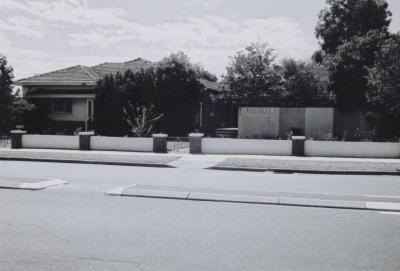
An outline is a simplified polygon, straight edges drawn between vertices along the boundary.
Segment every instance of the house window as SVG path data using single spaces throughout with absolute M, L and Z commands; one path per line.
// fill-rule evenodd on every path
M 53 99 L 52 102 L 52 112 L 55 113 L 72 113 L 72 100 L 70 99 Z
M 88 119 L 91 119 L 94 113 L 92 112 L 94 112 L 93 105 L 93 100 L 88 100 L 87 106 L 88 114 Z

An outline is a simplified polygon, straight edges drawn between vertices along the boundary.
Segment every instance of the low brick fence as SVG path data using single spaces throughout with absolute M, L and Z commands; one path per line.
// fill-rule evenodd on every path
M 163 153 L 167 153 L 167 135 L 163 134 L 155 134 L 150 138 L 138 138 L 116 137 L 106 137 L 96 136 L 91 132 L 82 132 L 77 136 L 49 135 L 34 135 L 26 134 L 25 131 L 15 130 L 11 132 L 11 147 L 14 149 L 26 148 L 35 149 L 58 149 L 81 150 L 93 150 L 116 151 L 148 152 Z
M 201 144 L 202 153 L 215 154 L 242 154 L 265 155 L 265 154 L 272 155 L 277 155 L 288 156 L 292 155 L 292 141 L 288 140 L 255 140 L 241 139 L 219 138 L 203 138 Z
M 400 143 L 371 142 L 351 142 L 329 141 L 305 141 L 305 155 L 308 156 L 331 157 L 342 157 L 365 158 L 400 158 Z
M 287 156 L 331 157 L 368 158 L 382 158 L 393 159 L 400 158 L 400 143 L 370 142 L 352 142 L 330 141 L 309 141 L 303 136 L 295 136 L 290 140 L 268 140 L 246 139 L 212 138 L 205 138 L 203 134 L 189 134 L 190 152 L 193 154 L 227 154 L 250 155 L 264 155 Z
M 222 154 L 255 155 L 296 156 L 329 157 L 382 158 L 400 158 L 400 143 L 366 142 L 311 141 L 307 141 L 305 137 L 301 136 L 296 136 L 289 140 L 268 140 L 246 139 L 218 138 L 205 138 L 203 134 L 195 133 L 189 135 L 189 148 L 191 154 Z M 106 137 L 95 136 L 93 132 L 83 132 L 76 136 L 46 135 L 29 135 L 24 131 L 16 130 L 11 132 L 11 147 L 14 149 L 24 148 L 47 149 L 93 150 L 167 153 L 167 144 L 168 136 L 164 134 L 155 134 L 150 138 L 140 138 Z
M 79 150 L 79 136 L 50 135 L 35 135 L 21 134 L 21 145 L 24 148 L 48 149 L 64 149 Z

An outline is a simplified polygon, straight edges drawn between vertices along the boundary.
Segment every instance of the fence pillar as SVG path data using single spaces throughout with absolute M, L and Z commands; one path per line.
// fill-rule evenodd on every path
M 190 154 L 201 154 L 202 152 L 202 139 L 204 136 L 204 134 L 200 133 L 191 133 L 193 134 L 189 134 L 189 140 L 190 150 Z
M 153 134 L 153 152 L 156 153 L 167 153 L 167 143 L 168 135 L 166 134 Z
M 89 150 L 91 149 L 91 145 L 90 141 L 92 136 L 94 136 L 94 132 L 79 132 L 79 149 L 82 150 Z
M 18 149 L 22 148 L 22 136 L 28 132 L 21 130 L 13 130 L 10 132 L 11 136 L 11 148 L 14 149 Z
M 292 156 L 305 156 L 305 143 L 306 137 L 304 136 L 292 136 Z

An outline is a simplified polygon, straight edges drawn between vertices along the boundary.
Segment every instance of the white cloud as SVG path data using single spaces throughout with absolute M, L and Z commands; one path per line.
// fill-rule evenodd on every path
M 209 55 L 215 55 L 216 52 L 223 54 L 224 61 L 237 50 L 244 48 L 252 42 L 257 41 L 267 41 L 271 47 L 276 49 L 276 53 L 284 57 L 305 58 L 309 57 L 309 53 L 315 49 L 313 44 L 310 45 L 308 41 L 304 38 L 304 34 L 298 23 L 290 19 L 283 17 L 264 18 L 254 19 L 246 19 L 239 21 L 234 21 L 220 17 L 210 16 L 205 17 L 187 18 L 186 20 L 163 23 L 155 25 L 146 25 L 135 23 L 127 23 L 122 28 L 108 29 L 95 28 L 85 32 L 75 33 L 71 34 L 70 44 L 73 46 L 96 46 L 100 45 L 104 48 L 125 42 L 144 44 L 148 46 L 156 46 L 160 49 L 164 49 L 166 54 L 172 51 L 196 52 L 197 57 L 202 51 L 205 58 Z
M 46 57 L 48 55 L 43 52 L 38 50 L 37 50 L 22 48 L 17 46 L 4 35 L 4 33 L 0 32 L 0 52 L 10 58 L 16 59 L 21 58 L 19 59 L 23 59 L 27 57 L 33 59 L 42 59 Z
M 309 49 L 309 45 L 303 36 L 303 32 L 297 22 L 284 17 L 277 17 L 261 19 L 246 19 L 239 21 L 234 21 L 220 17 L 214 17 L 208 16 L 206 17 L 189 18 L 181 21 L 163 23 L 155 25 L 146 25 L 128 22 L 117 28 L 107 28 L 95 27 L 85 32 L 71 33 L 72 38 L 71 43 L 75 46 L 89 46 L 97 44 L 102 41 L 109 45 L 130 40 L 137 40 L 146 43 L 154 44 L 158 43 L 172 45 L 176 47 L 194 46 L 209 47 L 234 47 L 246 45 L 255 40 L 263 40 L 268 41 L 278 47 L 287 48 L 292 46 Z
M 261 18 L 246 18 L 239 20 L 234 20 L 216 16 L 187 17 L 181 20 L 169 21 L 151 24 L 137 22 L 130 18 L 125 10 L 111 7 L 97 8 L 92 7 L 84 0 L 66 0 L 50 1 L 0 0 L 0 9 L 17 10 L 35 19 L 19 16 L 10 17 L 6 22 L 0 21 L 0 30 L 12 31 L 18 34 L 39 38 L 44 36 L 44 30 L 58 31 L 71 47 L 71 52 L 87 49 L 100 50 L 99 59 L 114 55 L 116 46 L 128 49 L 125 51 L 134 51 L 140 47 L 144 48 L 143 56 L 152 58 L 165 56 L 174 51 L 185 51 L 195 62 L 202 62 L 206 68 L 219 74 L 223 72 L 229 57 L 239 50 L 244 48 L 252 42 L 257 41 L 267 41 L 270 45 L 282 57 L 307 58 L 317 45 L 307 40 L 299 24 L 290 18 L 283 17 Z M 219 5 L 222 0 L 193 0 L 186 3 L 185 7 L 211 9 Z M 15 54 L 31 59 L 40 56 L 41 52 L 27 49 L 19 49 L 11 54 Z M 83 59 L 81 54 L 77 59 Z M 13 45 L 7 45 L 9 49 Z
M 215 8 L 222 3 L 222 0 L 190 0 L 192 1 L 188 1 L 184 6 L 188 8 L 197 8 L 199 7 L 204 9 L 208 11 L 214 8 Z
M 25 36 L 38 38 L 42 38 L 44 34 L 43 32 L 44 28 L 44 26 L 40 20 L 33 20 L 25 17 L 19 16 L 12 16 L 14 17 L 10 17 L 7 21 L 4 21 L 0 20 L 0 30 L 9 31 L 16 34 Z
M 32 70 L 42 69 L 50 65 L 49 61 L 50 59 L 47 54 L 41 51 L 26 48 L 22 48 L 15 45 L 12 41 L 8 39 L 4 33 L 0 32 L 0 54 L 5 55 L 7 58 L 9 63 L 14 69 L 14 74 L 17 78 L 32 75 Z
M 115 8 L 91 8 L 86 1 L 78 0 L 39 1 L 27 1 L 5 0 L 0 1 L 0 8 L 15 10 L 20 10 L 35 16 L 43 20 L 53 22 L 60 22 L 85 26 L 97 25 L 100 26 L 119 26 L 127 22 L 124 18 L 128 15 L 123 9 Z

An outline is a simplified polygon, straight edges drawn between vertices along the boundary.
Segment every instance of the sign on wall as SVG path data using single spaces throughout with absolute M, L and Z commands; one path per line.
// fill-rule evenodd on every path
M 239 129 L 238 134 L 239 138 L 263 138 L 267 139 L 272 138 L 280 138 L 285 139 L 290 135 L 290 131 L 294 130 L 308 137 L 319 138 L 323 138 L 334 130 L 333 108 L 277 108 L 243 107 L 239 109 Z
M 243 107 L 239 109 L 239 138 L 266 138 L 277 137 L 279 134 L 279 124 L 280 108 L 257 108 Z

